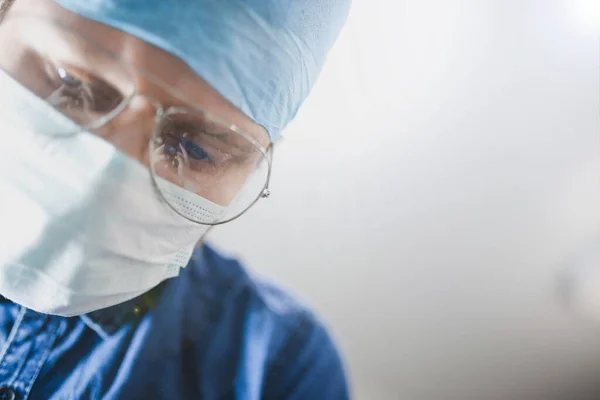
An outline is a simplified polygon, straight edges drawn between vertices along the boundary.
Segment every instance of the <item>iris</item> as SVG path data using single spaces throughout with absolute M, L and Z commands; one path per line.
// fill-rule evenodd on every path
M 210 158 L 208 153 L 197 144 L 191 140 L 183 136 L 180 140 L 181 144 L 187 153 L 188 156 L 196 160 L 206 160 Z

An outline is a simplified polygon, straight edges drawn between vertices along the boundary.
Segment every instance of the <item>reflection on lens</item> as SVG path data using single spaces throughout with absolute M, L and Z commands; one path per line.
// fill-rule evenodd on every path
M 83 126 L 90 125 L 115 110 L 124 100 L 123 94 L 106 80 L 88 73 L 76 67 L 61 63 L 45 61 L 46 78 L 51 88 L 51 93 L 45 97 L 46 101 L 69 117 L 75 122 Z
M 152 170 L 159 179 L 157 185 L 165 200 L 178 212 L 188 218 L 200 223 L 209 224 L 221 223 L 239 216 L 259 198 L 267 184 L 270 167 L 266 152 L 250 137 L 236 131 L 199 110 L 173 109 L 162 116 L 155 128 L 150 145 Z M 195 196 L 186 198 L 187 203 L 197 198 L 198 203 L 209 202 L 218 207 L 227 209 L 215 219 L 212 212 L 189 215 L 190 210 L 183 206 L 180 200 L 168 189 L 169 185 L 161 184 L 160 180 L 165 180 Z

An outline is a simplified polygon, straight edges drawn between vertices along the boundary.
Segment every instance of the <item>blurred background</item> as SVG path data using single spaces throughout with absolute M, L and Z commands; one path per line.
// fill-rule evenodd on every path
M 357 400 L 399 399 L 569 400 L 600 399 L 600 0 L 395 0 L 356 0 L 348 23 L 315 90 L 280 144 L 276 145 L 271 198 L 261 201 L 244 218 L 213 231 L 210 240 L 219 247 L 242 258 L 253 271 L 281 284 L 317 310 L 330 327 L 346 360 Z

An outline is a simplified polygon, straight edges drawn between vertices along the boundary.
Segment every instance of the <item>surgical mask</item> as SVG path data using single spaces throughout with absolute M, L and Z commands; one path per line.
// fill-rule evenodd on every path
M 225 208 L 158 177 L 153 178 L 149 170 L 102 139 L 89 132 L 59 136 L 40 132 L 72 132 L 83 129 L 0 70 L 0 135 L 2 139 L 0 152 L 0 294 L 16 303 L 38 312 L 63 316 L 79 315 L 127 301 L 151 289 L 166 279 L 176 276 L 187 263 L 197 242 L 208 231 L 208 226 L 192 222 L 180 213 L 188 213 L 191 219 L 198 220 L 197 212 L 212 215 L 216 221 L 224 214 Z M 177 213 L 162 200 L 155 185 L 181 203 Z

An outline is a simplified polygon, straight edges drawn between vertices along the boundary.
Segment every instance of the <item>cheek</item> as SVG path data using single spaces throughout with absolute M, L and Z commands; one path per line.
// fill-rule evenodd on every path
M 245 165 L 233 165 L 223 174 L 217 179 L 214 180 L 212 187 L 218 187 L 218 194 L 213 194 L 219 198 L 218 204 L 225 205 L 231 204 L 234 200 L 239 201 L 245 204 L 249 203 L 255 199 L 266 182 L 266 174 L 264 168 L 258 169 L 253 162 Z M 238 199 L 239 196 L 244 198 Z

